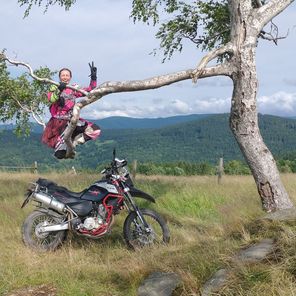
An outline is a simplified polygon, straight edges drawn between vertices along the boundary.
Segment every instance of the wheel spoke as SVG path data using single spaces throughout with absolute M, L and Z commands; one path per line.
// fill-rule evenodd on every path
M 65 235 L 65 231 L 45 232 L 41 232 L 40 229 L 42 227 L 53 225 L 59 222 L 55 218 L 45 213 L 39 212 L 34 212 L 27 218 L 28 222 L 24 224 L 25 226 L 24 231 L 24 235 L 23 237 L 26 244 L 32 247 L 41 249 L 46 250 L 55 249 L 63 240 Z
M 151 215 L 147 213 L 142 213 L 150 231 L 148 231 L 137 216 L 132 220 L 130 227 L 130 243 L 135 247 L 140 247 L 163 243 L 164 239 L 163 235 L 163 231 L 162 227 L 157 219 Z

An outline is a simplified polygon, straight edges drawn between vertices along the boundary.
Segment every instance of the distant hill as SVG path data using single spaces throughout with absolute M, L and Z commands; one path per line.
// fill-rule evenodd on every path
M 219 114 L 208 116 L 204 119 L 182 123 L 157 129 L 139 130 L 112 130 L 103 132 L 102 137 L 102 141 L 113 143 L 108 148 L 115 145 L 119 148 L 126 157 L 145 161 L 148 160 L 159 162 L 166 162 L 182 160 L 187 161 L 196 161 L 200 162 L 205 161 L 216 163 L 219 157 L 223 156 L 225 160 L 238 159 L 243 159 L 240 151 L 232 133 L 229 128 L 229 114 Z M 263 138 L 268 146 L 274 154 L 280 156 L 292 151 L 296 151 L 296 121 L 292 119 L 288 119 L 269 115 L 263 115 L 259 114 L 259 123 Z M 101 149 L 101 154 L 103 158 L 104 153 Z
M 95 168 L 97 164 L 109 162 L 112 156 L 112 148 L 117 147 L 118 157 L 126 157 L 130 162 L 134 159 L 143 162 L 151 161 L 156 162 L 169 162 L 184 161 L 217 163 L 219 157 L 223 156 L 225 160 L 243 159 L 239 149 L 228 126 L 228 114 L 219 114 L 215 115 L 209 115 L 202 118 L 155 128 L 145 128 L 113 129 L 103 128 L 101 138 L 97 141 L 91 141 L 78 148 L 76 160 L 66 160 L 58 161 L 52 155 L 52 151 L 40 143 L 40 134 L 32 133 L 28 138 L 16 138 L 11 130 L 0 130 L 1 139 L 0 148 L 0 165 L 14 165 L 32 163 L 36 160 L 45 167 L 63 167 L 72 165 L 76 167 Z M 259 123 L 262 135 L 267 145 L 275 156 L 279 156 L 296 151 L 296 120 L 267 115 L 259 115 Z
M 191 115 L 175 116 L 163 118 L 134 118 L 117 116 L 105 118 L 100 120 L 91 121 L 96 123 L 103 129 L 134 129 L 159 128 L 176 124 L 190 121 L 203 119 L 210 115 L 206 114 L 193 114 Z
M 168 117 L 154 118 L 135 118 L 119 116 L 113 116 L 106 118 L 98 120 L 88 120 L 95 123 L 103 129 L 134 129 L 159 128 L 180 123 L 185 122 L 203 119 L 210 115 L 208 114 L 193 114 L 189 115 L 184 115 Z M 31 123 L 33 133 L 42 133 L 42 127 L 35 123 Z M 9 130 L 15 129 L 13 124 L 0 124 L 0 130 L 4 129 Z

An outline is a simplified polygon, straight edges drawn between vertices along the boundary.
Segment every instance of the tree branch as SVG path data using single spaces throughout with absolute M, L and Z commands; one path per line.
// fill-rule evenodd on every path
M 257 23 L 258 21 L 261 27 L 260 26 L 260 32 L 264 26 L 280 13 L 293 2 L 295 1 L 293 0 L 271 0 L 262 6 L 254 12 L 256 14 L 255 18 Z
M 39 125 L 43 126 L 43 128 L 44 130 L 46 125 L 45 123 L 41 116 L 40 116 L 34 112 L 33 108 L 29 108 L 23 105 L 15 98 L 12 99 L 19 105 L 21 109 L 27 113 L 33 114 L 32 115 L 34 119 Z
M 127 81 L 119 82 L 115 81 L 113 82 L 106 82 L 100 85 L 96 88 L 90 92 L 88 96 L 83 98 L 80 102 L 75 104 L 73 111 L 72 117 L 70 123 L 66 129 L 64 135 L 64 139 L 67 146 L 67 158 L 73 158 L 75 154 L 74 148 L 73 144 L 71 140 L 71 136 L 74 130 L 79 119 L 80 111 L 82 108 L 102 98 L 102 97 L 112 93 L 138 91 L 143 90 L 154 89 L 169 85 L 183 80 L 192 79 L 192 74 L 197 70 L 192 69 L 181 71 L 175 73 L 164 75 L 154 77 L 142 80 Z M 212 67 L 204 68 L 202 73 L 200 73 L 198 79 L 215 76 L 231 76 L 232 72 L 230 63 L 225 63 Z
M 44 121 L 43 120 L 39 115 L 35 114 L 36 113 L 32 111 L 32 115 L 34 119 L 38 124 L 43 126 L 43 130 L 45 130 L 46 125 Z
M 34 74 L 34 72 L 32 68 L 29 64 L 23 62 L 17 61 L 12 60 L 7 57 L 2 53 L 1 55 L 1 59 L 5 60 L 11 64 L 18 66 L 20 65 L 26 67 L 29 71 L 29 75 L 34 79 L 41 82 L 46 83 L 53 84 L 57 86 L 59 86 L 59 83 L 47 78 L 41 78 Z M 72 85 L 67 85 L 67 88 L 77 91 L 81 93 L 85 96 L 89 95 L 88 94 L 88 92 L 82 89 L 76 87 L 70 86 Z
M 68 125 L 64 133 L 64 140 L 67 146 L 67 149 L 66 158 L 74 158 L 75 154 L 75 147 L 72 142 L 71 137 L 77 125 L 78 119 L 79 121 L 80 111 L 83 105 L 79 102 L 74 105 L 72 113 L 72 116 Z
M 112 81 L 106 82 L 100 85 L 89 93 L 88 97 L 87 97 L 80 101 L 81 105 L 81 108 L 111 93 L 140 91 L 143 90 L 154 89 L 169 85 L 178 82 L 189 79 L 192 79 L 192 75 L 197 70 L 193 69 L 186 70 L 164 75 L 158 76 L 142 80 L 126 81 L 119 82 L 117 81 Z M 216 66 L 205 68 L 202 74 L 198 78 L 203 78 L 215 76 L 230 76 L 231 72 L 228 64 L 222 64 Z
M 225 53 L 233 53 L 233 47 L 232 43 L 231 43 L 226 44 L 226 45 L 214 50 L 210 52 L 202 58 L 196 69 L 193 71 L 192 76 L 193 82 L 196 83 L 198 78 L 202 75 L 205 68 L 208 63 L 212 60 L 221 55 Z

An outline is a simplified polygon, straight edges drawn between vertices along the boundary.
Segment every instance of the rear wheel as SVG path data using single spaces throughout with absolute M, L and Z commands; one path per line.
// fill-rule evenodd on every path
M 168 243 L 170 238 L 170 233 L 167 225 L 164 219 L 156 212 L 152 210 L 148 209 L 141 209 L 140 211 L 148 225 L 148 228 L 145 227 L 138 216 L 136 212 L 131 212 L 127 217 L 124 223 L 123 232 L 125 241 L 130 248 L 135 249 L 141 247 L 150 246 L 156 244 L 161 244 Z
M 62 222 L 62 219 L 57 218 L 50 215 L 46 213 L 39 211 L 34 211 L 27 217 L 23 224 L 22 231 L 22 235 L 25 245 L 32 248 L 46 251 L 50 250 L 54 250 L 61 245 L 64 240 L 66 236 L 66 231 L 60 231 L 48 232 L 44 233 L 40 232 L 40 227 L 52 225 L 57 224 Z

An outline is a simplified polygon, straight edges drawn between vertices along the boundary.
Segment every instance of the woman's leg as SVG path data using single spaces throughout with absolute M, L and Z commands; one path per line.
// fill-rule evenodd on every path
M 100 135 L 101 134 L 101 130 L 100 127 L 95 124 L 89 122 L 84 132 L 84 137 L 85 141 L 93 140 L 97 139 Z

